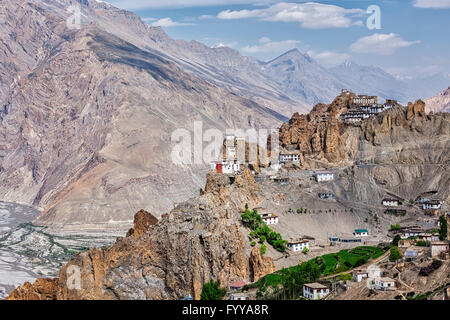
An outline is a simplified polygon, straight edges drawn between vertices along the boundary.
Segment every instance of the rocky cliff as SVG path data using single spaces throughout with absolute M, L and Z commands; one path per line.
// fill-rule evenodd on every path
M 246 203 L 255 203 L 259 201 L 251 174 L 248 170 L 233 183 L 229 181 L 218 182 L 217 175 L 211 173 L 208 178 L 208 190 L 202 196 L 179 205 L 172 212 L 156 223 L 155 218 L 145 211 L 138 212 L 135 217 L 134 232 L 129 232 L 127 237 L 118 239 L 114 245 L 104 250 L 94 249 L 80 254 L 61 269 L 59 279 L 40 279 L 33 284 L 27 283 L 16 289 L 8 299 L 180 299 L 190 293 L 198 300 L 204 283 L 212 279 L 220 280 L 221 284 L 226 288 L 231 282 L 242 279 L 252 281 L 276 270 L 273 261 L 268 257 L 261 257 L 259 248 L 251 249 L 246 231 L 242 226 L 240 220 L 240 211 Z M 74 270 L 80 270 L 81 281 L 79 290 L 72 288 L 73 279 Z M 230 204 L 229 211 L 225 208 L 225 204 Z
M 317 104 L 308 115 L 295 114 L 289 122 L 281 127 L 280 142 L 285 149 L 300 152 L 303 169 L 330 168 L 347 167 L 352 176 L 358 171 L 366 176 L 367 182 L 359 181 L 360 185 L 343 187 L 350 198 L 371 202 L 370 197 L 381 192 L 380 187 L 408 199 L 416 199 L 422 192 L 437 191 L 437 196 L 449 203 L 449 194 L 450 177 L 448 169 L 450 144 L 450 114 L 444 113 L 426 115 L 426 103 L 420 100 L 405 107 L 398 105 L 358 124 L 350 125 L 341 120 L 340 115 L 348 110 L 349 96 L 338 96 L 330 105 Z

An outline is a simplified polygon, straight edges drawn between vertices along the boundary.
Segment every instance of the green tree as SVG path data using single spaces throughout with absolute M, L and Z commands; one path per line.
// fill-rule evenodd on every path
M 401 236 L 400 235 L 396 235 L 393 240 L 392 243 L 393 246 L 398 247 L 398 244 L 401 239 Z
M 447 237 L 448 228 L 447 221 L 446 217 L 443 215 L 441 215 L 439 219 L 440 221 L 439 238 L 442 241 L 446 239 Z
M 309 251 L 310 250 L 306 247 L 305 246 L 302 252 L 305 254 L 307 254 Z
M 399 250 L 397 246 L 392 246 L 390 250 L 390 254 L 389 259 L 391 262 L 394 262 L 402 258 L 403 257 Z
M 264 255 L 265 254 L 267 249 L 266 245 L 263 244 L 260 249 L 261 255 Z
M 222 300 L 226 293 L 226 289 L 224 289 L 220 288 L 220 281 L 214 281 L 212 280 L 207 283 L 205 283 L 202 289 L 201 296 L 200 295 L 201 300 Z

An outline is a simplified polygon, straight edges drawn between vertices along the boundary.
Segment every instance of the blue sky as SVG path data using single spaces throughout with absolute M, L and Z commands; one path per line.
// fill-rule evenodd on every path
M 267 61 L 293 48 L 298 48 L 326 66 L 332 66 L 348 60 L 361 64 L 379 66 L 396 76 L 407 77 L 432 74 L 439 72 L 450 75 L 450 0 L 387 0 L 381 1 L 365 0 L 317 1 L 311 2 L 303 1 L 235 0 L 107 0 L 112 4 L 135 12 L 151 25 L 160 26 L 173 38 L 199 41 L 209 46 L 225 45 L 238 50 L 243 54 Z M 376 5 L 380 8 L 381 18 L 381 29 L 368 29 L 366 20 L 372 15 L 367 12 L 368 6 Z

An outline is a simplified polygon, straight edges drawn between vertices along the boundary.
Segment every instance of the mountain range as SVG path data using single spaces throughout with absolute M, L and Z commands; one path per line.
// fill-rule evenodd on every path
M 50 226 L 55 230 L 78 231 L 128 228 L 132 223 L 132 214 L 142 208 L 159 214 L 169 211 L 174 203 L 196 195 L 203 184 L 207 165 L 177 167 L 170 161 L 171 133 L 178 128 L 192 129 L 193 121 L 202 121 L 205 126 L 219 129 L 277 127 L 295 112 L 306 113 L 317 102 L 329 103 L 344 87 L 357 92 L 406 101 L 414 97 L 404 83 L 378 68 L 360 66 L 351 62 L 328 70 L 304 53 L 292 50 L 269 62 L 262 62 L 226 47 L 212 48 L 195 41 L 173 40 L 161 28 L 148 26 L 135 14 L 95 0 L 77 0 L 82 16 L 80 28 L 70 28 L 67 23 L 72 13 L 66 10 L 75 1 L 67 0 L 2 0 L 0 6 L 0 96 L 0 200 L 32 204 L 43 209 L 38 222 Z

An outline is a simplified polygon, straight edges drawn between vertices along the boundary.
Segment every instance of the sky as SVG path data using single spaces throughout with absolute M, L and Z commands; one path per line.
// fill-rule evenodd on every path
M 347 61 L 352 61 L 362 65 L 378 66 L 400 78 L 420 77 L 440 73 L 450 77 L 450 0 L 344 0 L 309 1 L 230 0 L 106 0 L 111 4 L 135 12 L 149 25 L 162 27 L 171 37 L 188 41 L 195 40 L 210 46 L 227 46 L 240 51 L 243 55 L 255 57 L 263 61 L 268 61 L 295 47 L 327 67 L 331 67 Z

